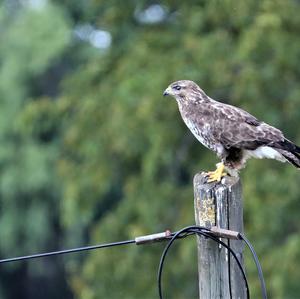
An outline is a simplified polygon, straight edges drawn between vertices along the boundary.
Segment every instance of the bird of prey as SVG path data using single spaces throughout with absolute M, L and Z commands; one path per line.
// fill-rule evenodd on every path
M 205 146 L 216 153 L 222 162 L 217 164 L 217 169 L 212 172 L 208 172 L 208 182 L 219 181 L 227 174 L 235 176 L 244 167 L 247 160 L 252 157 L 257 158 L 268 158 L 290 163 L 300 169 L 300 148 L 285 137 L 281 131 L 258 119 L 242 109 L 214 100 L 205 94 L 205 93 L 195 82 L 187 80 L 181 80 L 170 84 L 163 94 L 173 96 L 176 100 L 183 120 L 195 137 Z

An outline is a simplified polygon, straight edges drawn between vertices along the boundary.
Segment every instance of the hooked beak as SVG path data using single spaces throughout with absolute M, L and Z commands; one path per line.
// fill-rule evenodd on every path
M 169 89 L 169 87 L 164 91 L 163 96 L 166 96 L 170 94 Z

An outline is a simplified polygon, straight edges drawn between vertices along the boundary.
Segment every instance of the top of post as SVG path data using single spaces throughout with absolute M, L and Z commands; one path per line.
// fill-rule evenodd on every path
M 230 188 L 239 183 L 240 182 L 240 178 L 237 176 L 228 176 L 228 175 L 222 178 L 221 182 L 214 182 L 208 183 L 206 174 L 203 172 L 199 173 L 197 173 L 194 177 L 194 186 L 196 187 L 200 187 L 201 185 L 201 189 L 211 190 L 212 189 L 218 187 Z

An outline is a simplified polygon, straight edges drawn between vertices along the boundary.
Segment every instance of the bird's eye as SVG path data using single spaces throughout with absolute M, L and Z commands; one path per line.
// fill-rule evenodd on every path
M 181 86 L 177 85 L 176 85 L 172 88 L 179 91 L 181 88 Z

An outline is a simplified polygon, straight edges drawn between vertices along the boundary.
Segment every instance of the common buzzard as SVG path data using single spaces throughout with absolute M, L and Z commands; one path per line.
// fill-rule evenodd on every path
M 208 173 L 208 182 L 219 181 L 226 174 L 225 170 L 232 175 L 237 175 L 238 170 L 244 167 L 247 160 L 252 157 L 257 158 L 268 158 L 290 163 L 300 169 L 300 148 L 292 142 L 285 138 L 281 131 L 259 120 L 247 112 L 239 108 L 213 100 L 193 81 L 186 80 L 182 80 L 170 84 L 163 94 L 164 96 L 169 95 L 173 96 L 176 100 L 183 120 L 187 126 L 198 140 L 205 146 L 215 152 L 222 162 L 217 164 L 217 170 Z

